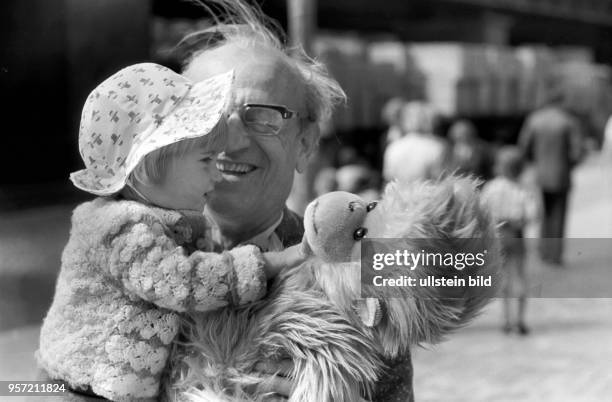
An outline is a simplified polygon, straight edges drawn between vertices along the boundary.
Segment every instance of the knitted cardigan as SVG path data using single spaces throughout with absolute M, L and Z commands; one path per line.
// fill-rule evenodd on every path
M 167 362 L 171 344 L 179 332 L 179 317 L 176 312 L 214 310 L 225 306 L 242 305 L 255 301 L 265 295 L 266 283 L 261 253 L 255 246 L 243 246 L 221 253 L 196 251 L 189 255 L 184 247 L 197 240 L 207 227 L 205 217 L 188 217 L 175 211 L 153 208 L 131 201 L 120 201 L 108 198 L 98 198 L 78 206 L 73 213 L 70 238 L 62 256 L 62 265 L 53 302 L 43 323 L 37 359 L 51 378 L 65 380 L 74 388 L 89 388 L 97 394 L 116 401 L 154 400 L 158 395 L 161 376 Z

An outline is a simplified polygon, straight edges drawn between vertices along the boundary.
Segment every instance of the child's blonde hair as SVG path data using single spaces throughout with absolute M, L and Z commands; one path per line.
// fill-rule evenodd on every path
M 222 119 L 218 125 L 207 135 L 180 141 L 160 148 L 146 155 L 129 175 L 126 186 L 120 192 L 123 196 L 129 199 L 140 199 L 138 193 L 133 190 L 135 182 L 146 186 L 151 186 L 160 183 L 165 177 L 165 175 L 172 163 L 183 156 L 192 149 L 197 148 L 209 149 L 215 156 L 225 148 L 227 142 L 226 129 L 226 123 Z

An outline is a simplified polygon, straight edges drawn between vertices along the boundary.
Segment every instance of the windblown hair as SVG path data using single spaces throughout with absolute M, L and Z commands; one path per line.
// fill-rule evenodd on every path
M 305 89 L 305 100 L 308 120 L 320 124 L 331 116 L 332 111 L 335 105 L 346 100 L 346 95 L 336 80 L 332 78 L 324 64 L 308 56 L 301 46 L 288 47 L 286 43 L 286 37 L 281 27 L 274 21 L 265 15 L 257 5 L 250 5 L 241 0 L 206 0 L 206 1 L 193 1 L 205 8 L 211 16 L 213 22 L 211 26 L 202 30 L 187 35 L 177 46 L 176 50 L 183 61 L 184 68 L 188 68 L 191 63 L 202 54 L 225 45 L 232 44 L 244 47 L 269 49 L 277 52 L 283 56 L 288 65 L 296 71 L 297 78 L 301 80 Z

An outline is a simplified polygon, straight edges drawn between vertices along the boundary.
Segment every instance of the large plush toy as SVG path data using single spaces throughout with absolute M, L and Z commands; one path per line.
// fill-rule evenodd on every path
M 310 204 L 305 213 L 305 246 L 313 253 L 306 263 L 283 272 L 277 279 L 264 300 L 243 309 L 228 309 L 194 317 L 186 333 L 186 342 L 178 348 L 167 388 L 171 399 L 205 401 L 264 401 L 268 395 L 252 393 L 263 380 L 252 372 L 257 361 L 288 358 L 295 364 L 291 377 L 296 385 L 290 402 L 350 402 L 369 395 L 383 369 L 382 359 L 400 357 L 413 344 L 439 341 L 444 335 L 466 323 L 479 311 L 494 293 L 494 286 L 402 287 L 400 297 L 389 298 L 382 290 L 362 299 L 360 291 L 360 243 L 363 238 L 384 238 L 403 239 L 404 248 L 414 253 L 458 253 L 468 239 L 472 248 L 487 250 L 483 265 L 479 267 L 479 274 L 495 276 L 500 261 L 494 226 L 488 215 L 479 205 L 476 185 L 471 179 L 452 177 L 436 183 L 388 184 L 380 203 L 368 203 L 354 194 L 338 192 L 323 195 Z M 465 278 L 474 271 L 445 266 L 404 269 L 405 275 L 418 279 L 434 272 L 446 277 Z

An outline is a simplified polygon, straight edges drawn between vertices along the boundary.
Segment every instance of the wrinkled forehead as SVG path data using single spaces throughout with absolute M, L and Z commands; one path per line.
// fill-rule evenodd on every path
M 200 81 L 229 70 L 234 69 L 236 76 L 235 86 L 237 103 L 252 102 L 277 103 L 302 110 L 304 106 L 304 89 L 295 67 L 291 65 L 285 56 L 277 50 L 260 47 L 231 45 L 225 45 L 218 48 L 204 52 L 194 58 L 187 67 L 183 74 L 193 81 Z

